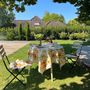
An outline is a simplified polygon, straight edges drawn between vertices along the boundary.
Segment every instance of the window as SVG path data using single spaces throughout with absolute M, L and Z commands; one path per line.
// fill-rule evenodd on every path
M 39 23 L 34 23 L 34 25 L 38 26 L 39 25 L 41 24 Z

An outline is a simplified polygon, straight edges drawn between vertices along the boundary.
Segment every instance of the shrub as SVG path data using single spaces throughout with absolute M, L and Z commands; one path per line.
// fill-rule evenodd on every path
M 83 33 L 76 33 L 70 34 L 69 39 L 77 39 L 86 40 L 84 39 L 88 38 L 88 33 L 87 33 L 81 32 Z
M 22 40 L 23 36 L 22 28 L 22 24 L 20 23 L 18 27 L 18 34 L 19 40 Z
M 29 23 L 26 23 L 25 31 L 25 35 L 27 42 L 30 38 L 30 30 Z
M 35 33 L 36 34 L 43 33 L 43 28 L 38 26 L 39 27 L 33 28 L 33 29 Z
M 85 40 L 87 37 L 88 39 L 89 34 L 87 33 L 82 32 L 80 35 L 80 39 Z
M 8 40 L 14 40 L 15 38 L 15 33 L 13 28 L 8 28 L 6 34 Z
M 61 39 L 67 39 L 68 37 L 67 38 L 67 33 L 63 32 L 62 32 L 59 34 Z
M 35 34 L 36 33 L 32 32 L 31 31 L 30 40 L 35 40 Z
M 6 29 L 4 28 L 0 28 L 0 40 L 6 40 L 7 39 L 6 34 Z
M 50 27 L 46 27 L 44 31 L 43 30 L 44 36 L 45 38 L 50 36 L 52 33 L 52 28 Z
M 69 39 L 73 40 L 74 38 L 74 34 L 70 34 L 69 37 Z

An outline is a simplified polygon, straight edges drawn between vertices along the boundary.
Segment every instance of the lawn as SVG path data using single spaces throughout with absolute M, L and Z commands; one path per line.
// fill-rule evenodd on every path
M 54 81 L 52 82 L 51 83 L 50 76 L 50 70 L 45 71 L 43 75 L 38 72 L 38 69 L 36 64 L 33 64 L 31 68 L 29 76 L 28 73 L 27 75 L 29 67 L 27 67 L 24 73 L 26 86 L 24 87 L 16 80 L 11 83 L 8 87 L 7 90 L 89 90 L 90 86 L 89 83 L 90 85 L 90 77 L 89 70 L 87 70 L 87 69 L 80 66 L 76 66 L 72 67 L 72 63 L 68 63 L 64 65 L 60 71 L 59 66 L 58 64 L 53 64 L 54 77 Z M 11 62 L 14 60 L 19 59 L 17 58 L 21 59 L 26 60 L 28 59 L 27 54 L 28 48 L 29 50 L 30 44 L 39 44 L 38 43 L 40 42 L 36 41 L 31 41 L 29 44 L 24 47 L 20 49 L 16 52 L 9 56 L 9 58 Z M 2 90 L 2 89 L 9 80 L 6 80 L 6 79 L 9 74 L 4 67 L 2 60 L 0 63 L 0 90 Z M 59 44 L 64 46 L 65 52 L 66 53 L 71 53 L 72 51 L 71 46 L 74 41 L 68 40 L 56 40 L 53 42 L 57 42 Z M 24 79 L 20 77 L 22 81 Z

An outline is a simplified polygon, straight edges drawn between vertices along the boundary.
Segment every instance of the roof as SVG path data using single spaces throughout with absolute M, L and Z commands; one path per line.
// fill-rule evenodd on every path
M 30 25 L 31 27 L 36 26 L 44 26 L 45 23 L 37 16 L 34 16 L 31 20 Z
M 45 24 L 38 16 L 34 16 L 31 20 L 14 20 L 13 24 L 14 23 L 15 23 L 17 27 L 19 22 L 20 23 L 21 21 L 23 27 L 27 21 L 30 25 L 30 27 L 39 26 L 44 26 Z
M 63 22 L 57 21 L 50 21 L 45 24 L 47 26 L 57 27 L 61 27 L 66 26 Z
M 16 24 L 17 27 L 18 25 L 21 21 L 23 28 L 25 24 L 27 21 L 30 25 L 30 27 L 34 27 L 37 26 L 35 27 L 39 26 L 44 27 L 45 26 L 58 27 L 62 27 L 66 26 L 63 22 L 57 21 L 48 21 L 46 24 L 43 20 L 42 22 L 42 18 L 41 20 L 38 16 L 34 16 L 31 20 L 14 20 L 14 22 L 12 23 Z
M 30 20 L 14 20 L 14 22 L 12 23 L 16 24 L 17 27 L 19 23 L 22 23 L 23 28 L 26 22 L 30 23 Z

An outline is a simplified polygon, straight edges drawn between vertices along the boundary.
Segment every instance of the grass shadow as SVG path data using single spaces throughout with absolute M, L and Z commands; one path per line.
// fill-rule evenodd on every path
M 65 54 L 74 53 L 75 53 L 76 49 L 72 48 L 72 44 L 61 44 L 64 48 L 64 50 Z
M 38 72 L 38 67 L 36 68 L 31 68 L 30 73 L 31 74 L 27 76 L 27 90 L 39 90 L 46 89 L 44 87 L 40 88 L 39 85 L 40 83 L 44 82 L 45 78 L 46 77 Z
M 46 89 L 44 87 L 40 88 L 39 85 L 40 83 L 44 82 L 45 78 L 45 76 L 39 73 L 37 69 L 39 68 L 31 68 L 30 73 L 29 75 L 25 73 L 29 72 L 25 69 L 23 73 L 25 76 L 25 80 L 26 78 L 25 83 L 27 85 L 23 86 L 19 81 L 16 80 L 14 81 L 8 86 L 7 87 L 5 90 L 39 90 Z M 24 82 L 24 80 L 20 79 L 20 80 Z
M 59 64 L 53 63 L 53 76 L 54 80 L 62 80 L 68 78 L 70 78 L 76 76 L 80 76 L 78 77 L 85 75 L 83 74 L 88 73 L 88 70 L 84 67 L 79 66 L 77 65 L 72 67 L 72 65 L 71 67 L 69 63 L 65 64 L 60 70 Z M 47 70 L 43 73 L 44 80 L 45 79 L 50 80 L 51 78 L 50 74 L 51 76 L 50 71 L 50 69 L 49 69 Z

